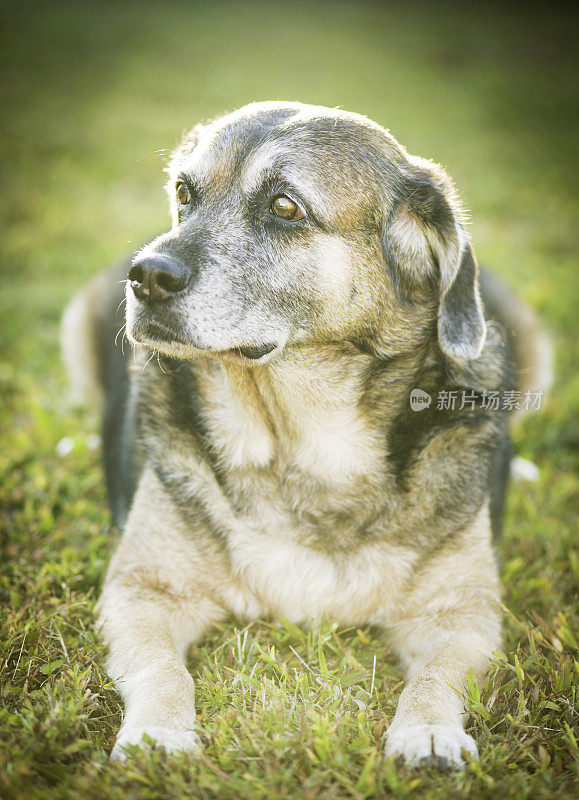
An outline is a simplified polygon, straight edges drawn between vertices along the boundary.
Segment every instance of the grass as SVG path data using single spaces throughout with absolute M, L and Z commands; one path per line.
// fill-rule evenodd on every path
M 4 12 L 0 92 L 5 121 L 1 132 L 0 391 L 1 395 L 0 526 L 2 549 L 0 632 L 0 798 L 343 798 L 388 797 L 565 798 L 577 791 L 576 624 L 579 407 L 575 178 L 569 165 L 575 148 L 577 67 L 571 21 L 560 12 L 480 10 L 468 5 L 329 3 L 129 3 L 7 6 Z M 208 743 L 200 759 L 137 752 L 126 767 L 106 760 L 121 719 L 120 702 L 103 670 L 102 649 L 92 629 L 92 610 L 117 534 L 110 529 L 94 435 L 99 423 L 92 412 L 70 406 L 58 353 L 58 319 L 67 300 L 87 277 L 167 225 L 160 148 L 170 148 L 185 128 L 220 111 L 262 98 L 295 98 L 359 110 L 386 124 L 409 149 L 446 164 L 473 214 L 472 233 L 479 258 L 500 272 L 543 316 L 556 345 L 556 383 L 546 404 L 514 431 L 517 452 L 540 465 L 540 481 L 513 485 L 499 554 L 505 590 L 505 636 L 485 686 L 468 686 L 472 714 L 468 727 L 479 743 L 482 758 L 459 775 L 411 771 L 381 758 L 380 738 L 394 711 L 402 677 L 376 630 L 342 630 L 327 621 L 306 632 L 284 621 L 256 623 L 241 629 L 227 622 L 191 652 L 190 666 L 197 683 L 199 718 Z

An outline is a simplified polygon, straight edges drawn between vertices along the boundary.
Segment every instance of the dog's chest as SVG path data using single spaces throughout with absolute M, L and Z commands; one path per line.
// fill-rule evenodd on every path
M 267 385 L 256 391 L 255 383 L 239 383 L 233 393 L 222 372 L 205 373 L 199 383 L 202 397 L 203 418 L 218 465 L 220 486 L 238 517 L 245 519 L 253 530 L 282 533 L 284 540 L 292 540 L 326 552 L 335 552 L 350 548 L 356 541 L 356 532 L 372 514 L 380 496 L 384 498 L 387 481 L 384 434 L 360 410 L 353 380 L 322 397 L 306 387 L 301 393 L 299 385 L 288 398 L 269 398 Z
M 226 588 L 225 595 L 231 611 L 241 616 L 281 616 L 296 622 L 302 622 L 325 616 L 345 624 L 385 623 L 394 620 L 417 556 L 407 548 L 375 543 L 359 546 L 348 552 L 333 554 L 313 549 L 301 543 L 292 535 L 284 535 L 282 527 L 275 528 L 276 519 L 271 518 L 272 527 L 268 530 L 241 525 L 228 543 L 229 558 L 235 578 Z
M 282 616 L 297 622 L 325 615 L 347 624 L 372 620 L 378 609 L 382 617 L 390 606 L 393 612 L 409 574 L 415 554 L 405 548 L 381 541 L 368 530 L 373 519 L 375 487 L 359 476 L 343 482 L 340 489 L 309 476 L 294 465 L 286 468 L 281 481 L 275 471 L 241 469 L 228 475 L 224 485 L 233 520 L 227 539 L 228 559 L 236 579 L 232 585 L 229 600 L 233 611 L 242 615 L 250 609 L 259 615 Z
M 217 373 L 200 382 L 203 399 L 203 418 L 219 461 L 220 487 L 227 511 L 219 527 L 228 530 L 227 541 L 228 556 L 236 579 L 230 586 L 228 601 L 235 613 L 266 613 L 301 620 L 325 614 L 348 623 L 370 619 L 376 608 L 386 609 L 389 598 L 395 598 L 409 574 L 411 557 L 406 549 L 376 541 L 365 527 L 374 516 L 387 479 L 385 473 L 384 442 L 377 431 L 360 413 L 352 387 L 342 387 L 342 393 L 318 403 L 305 390 L 298 413 L 284 416 L 283 422 L 265 411 L 248 387 L 241 386 L 233 395 Z

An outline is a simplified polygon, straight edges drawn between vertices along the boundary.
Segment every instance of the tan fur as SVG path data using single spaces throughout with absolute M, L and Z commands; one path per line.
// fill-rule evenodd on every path
M 90 291 L 89 288 L 75 296 L 66 309 L 63 315 L 60 333 L 60 342 L 64 363 L 71 380 L 71 399 L 75 402 L 80 402 L 89 398 L 98 405 L 102 402 L 102 390 L 98 377 L 98 372 L 93 344 L 94 340 L 93 323 L 91 312 Z

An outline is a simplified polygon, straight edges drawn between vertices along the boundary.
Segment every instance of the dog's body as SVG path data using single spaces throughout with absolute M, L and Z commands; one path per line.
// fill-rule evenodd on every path
M 216 621 L 232 613 L 242 619 L 282 616 L 300 624 L 323 615 L 346 624 L 377 624 L 385 630 L 409 678 L 387 736 L 387 753 L 403 755 L 410 763 L 462 764 L 461 748 L 476 754 L 475 742 L 462 730 L 463 690 L 469 666 L 481 677 L 500 640 L 499 586 L 490 533 L 499 529 L 510 456 L 506 412 L 485 407 L 484 396 L 514 388 L 509 351 L 498 325 L 484 323 L 475 262 L 452 186 L 440 168 L 408 155 L 382 128 L 357 115 L 298 104 L 255 104 L 195 131 L 176 152 L 170 169 L 175 227 L 143 250 L 127 269 L 127 333 L 135 346 L 133 364 L 115 348 L 116 275 L 100 275 L 72 305 L 65 322 L 65 351 L 96 379 L 105 397 L 105 458 L 111 507 L 124 536 L 111 563 L 98 609 L 109 652 L 109 671 L 126 701 L 126 716 L 113 754 L 148 734 L 168 750 L 196 748 L 193 681 L 183 662 L 186 647 Z M 408 399 L 416 387 L 434 398 L 427 409 L 413 412 Z M 455 408 L 440 408 L 436 398 L 458 396 Z M 536 377 L 529 357 L 526 367 L 526 385 Z M 501 296 L 490 280 L 489 304 Z

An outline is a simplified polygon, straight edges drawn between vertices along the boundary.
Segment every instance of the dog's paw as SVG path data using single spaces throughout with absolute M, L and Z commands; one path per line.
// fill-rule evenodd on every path
M 477 747 L 472 737 L 465 732 L 460 725 L 428 724 L 408 724 L 396 726 L 387 732 L 385 748 L 386 757 L 397 756 L 402 757 L 410 767 L 434 766 L 440 769 L 462 769 L 465 764 L 461 751 L 465 750 L 474 757 L 478 757 Z
M 201 744 L 198 734 L 192 730 L 175 729 L 157 726 L 123 726 L 119 732 L 113 749 L 110 756 L 111 760 L 124 761 L 127 757 L 127 747 L 134 746 L 145 747 L 144 737 L 148 737 L 154 745 L 161 748 L 169 753 L 179 752 L 194 753 L 200 750 Z

